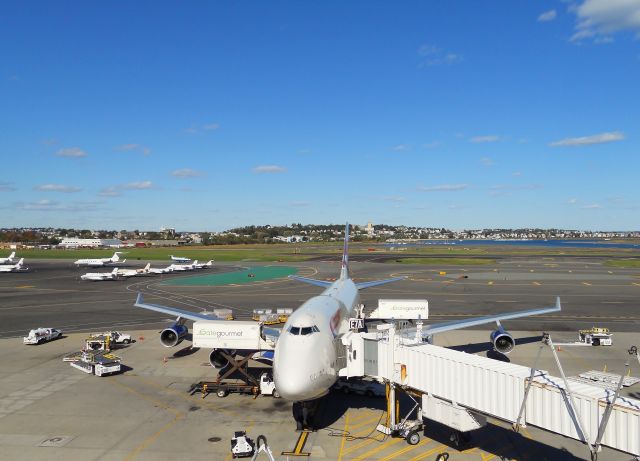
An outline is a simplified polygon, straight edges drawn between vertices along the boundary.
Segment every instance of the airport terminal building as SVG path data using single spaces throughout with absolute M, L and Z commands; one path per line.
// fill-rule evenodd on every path
M 123 246 L 123 242 L 118 239 L 98 239 L 70 238 L 64 238 L 58 245 L 59 247 L 70 248 L 119 248 Z

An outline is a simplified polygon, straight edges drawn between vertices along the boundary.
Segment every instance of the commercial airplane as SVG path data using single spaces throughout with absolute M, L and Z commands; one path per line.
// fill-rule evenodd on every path
M 296 276 L 290 278 L 324 288 L 323 292 L 303 303 L 288 319 L 281 331 L 271 329 L 265 334 L 276 336 L 275 353 L 273 357 L 273 375 L 276 387 L 283 398 L 296 402 L 304 402 L 314 400 L 326 394 L 337 379 L 340 367 L 337 352 L 341 346 L 340 337 L 349 331 L 349 318 L 354 316 L 360 303 L 359 290 L 401 280 L 406 277 L 356 283 L 350 278 L 348 266 L 348 253 L 349 227 L 347 223 L 340 275 L 336 281 L 332 282 Z M 423 327 L 423 338 L 438 333 L 482 324 L 497 323 L 497 328 L 490 336 L 497 350 L 507 354 L 515 346 L 515 340 L 502 326 L 500 321 L 560 311 L 559 298 L 555 307 L 529 310 L 433 324 Z M 178 321 L 161 332 L 161 342 L 167 347 L 175 347 L 186 335 L 189 329 L 183 324 L 185 320 L 211 320 L 215 318 L 193 312 L 145 303 L 139 293 L 135 306 L 177 316 Z M 213 366 L 221 368 L 227 365 L 214 348 L 209 358 Z M 240 356 L 243 351 L 236 351 Z
M 101 267 L 117 263 L 118 261 L 124 263 L 127 259 L 120 261 L 119 255 L 123 252 L 115 252 L 113 256 L 109 258 L 84 259 L 79 259 L 73 263 L 78 266 Z
M 182 257 L 170 255 L 171 260 L 177 262 L 183 263 L 187 263 L 191 261 L 191 258 L 186 257 Z
M 21 258 L 16 264 L 6 265 L 0 265 L 0 272 L 24 272 L 28 271 L 28 267 L 23 267 L 24 259 L 25 258 Z
M 15 256 L 15 251 L 14 251 L 6 258 L 0 258 L 0 264 L 12 264 Z
M 117 274 L 117 276 L 130 277 L 149 274 L 150 272 L 150 263 L 148 263 L 144 268 L 140 269 L 124 269 L 116 268 Z
M 170 265 L 164 268 L 149 268 L 149 273 L 156 274 L 161 274 L 173 272 L 173 265 Z
M 117 280 L 118 276 L 118 268 L 114 268 L 112 272 L 103 273 L 87 273 L 81 276 L 81 280 L 100 281 L 113 280 Z
M 197 260 L 193 263 L 194 268 L 197 269 L 203 269 L 212 267 L 213 265 L 214 260 L 210 260 L 206 263 L 198 263 Z

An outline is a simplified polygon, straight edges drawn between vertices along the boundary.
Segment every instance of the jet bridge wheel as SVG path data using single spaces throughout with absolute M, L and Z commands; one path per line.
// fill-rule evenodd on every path
M 216 394 L 219 398 L 223 398 L 227 396 L 227 391 L 223 389 L 221 389 L 217 391 Z

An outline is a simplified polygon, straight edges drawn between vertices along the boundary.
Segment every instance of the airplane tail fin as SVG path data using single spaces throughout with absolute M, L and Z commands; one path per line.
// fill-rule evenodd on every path
M 11 260 L 15 257 L 15 252 L 13 252 L 10 254 L 8 259 Z
M 148 272 L 151 266 L 151 264 L 149 263 L 145 266 L 144 270 Z
M 117 268 L 114 268 L 111 274 L 113 275 L 117 275 L 119 270 L 119 268 L 115 267 Z
M 24 261 L 24 258 L 21 258 L 15 266 L 15 267 L 19 267 L 23 265 Z
M 114 254 L 111 259 L 113 263 L 114 262 L 118 262 L 120 260 L 119 256 L 119 252 L 114 252 Z
M 349 231 L 349 223 L 346 223 L 345 232 L 343 252 L 342 259 L 340 278 L 342 280 L 349 278 L 348 259 L 348 253 Z

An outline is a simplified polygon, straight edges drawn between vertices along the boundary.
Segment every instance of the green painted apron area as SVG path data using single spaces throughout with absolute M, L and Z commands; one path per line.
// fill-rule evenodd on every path
M 215 286 L 237 284 L 244 284 L 262 281 L 266 281 L 284 277 L 298 273 L 297 269 L 293 267 L 279 266 L 262 266 L 260 267 L 251 267 L 241 271 L 216 274 L 210 274 L 187 277 L 166 281 L 162 285 L 199 286 Z M 254 275 L 251 278 L 250 274 Z

